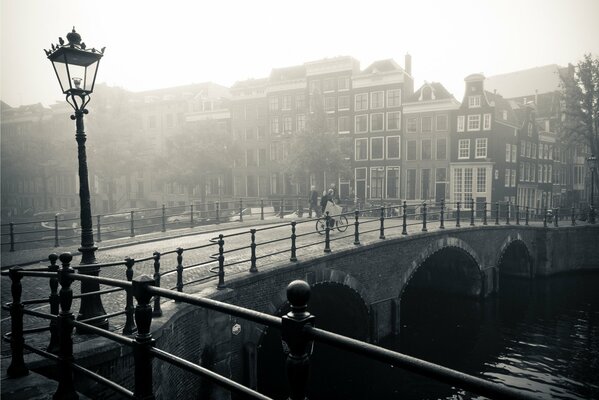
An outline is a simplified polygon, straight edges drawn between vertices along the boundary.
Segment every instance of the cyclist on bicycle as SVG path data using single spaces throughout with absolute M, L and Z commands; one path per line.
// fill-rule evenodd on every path
M 330 202 L 333 205 L 337 204 L 336 203 L 336 198 L 334 188 L 334 184 L 332 184 L 325 196 L 323 192 L 323 197 L 325 201 L 321 201 L 323 215 L 325 213 L 325 209 Z M 331 215 L 329 221 L 329 226 L 331 227 L 335 226 L 335 220 Z

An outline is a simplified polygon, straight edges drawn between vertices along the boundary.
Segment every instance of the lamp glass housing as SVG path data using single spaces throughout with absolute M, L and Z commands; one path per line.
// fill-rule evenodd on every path
M 83 50 L 72 47 L 62 47 L 48 57 L 52 62 L 54 68 L 62 90 L 64 94 L 71 94 L 82 95 L 89 94 L 93 92 L 98 67 L 102 54 Z

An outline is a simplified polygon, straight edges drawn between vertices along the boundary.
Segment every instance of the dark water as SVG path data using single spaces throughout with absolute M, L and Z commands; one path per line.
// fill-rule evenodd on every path
M 525 391 L 541 399 L 599 399 L 599 274 L 565 275 L 532 281 L 500 279 L 500 293 L 484 300 L 467 299 L 427 292 L 418 289 L 406 290 L 401 303 L 401 335 L 383 340 L 379 345 L 469 374 Z M 397 368 L 344 352 L 316 343 L 312 357 L 309 396 L 310 400 L 339 399 L 478 399 L 482 397 Z M 282 355 L 281 359 L 267 365 L 280 364 L 280 376 L 264 377 L 262 389 L 275 398 L 286 398 L 288 388 L 279 384 L 285 381 Z

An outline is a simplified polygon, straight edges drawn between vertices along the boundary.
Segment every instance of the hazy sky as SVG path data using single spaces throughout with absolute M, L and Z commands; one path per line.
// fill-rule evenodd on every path
M 479 71 L 489 76 L 549 64 L 576 63 L 586 53 L 599 54 L 599 0 L 519 0 L 359 1 L 347 0 L 255 1 L 111 0 L 1 0 L 1 100 L 12 106 L 41 102 L 46 105 L 64 100 L 52 68 L 43 51 L 75 27 L 89 47 L 107 47 L 96 81 L 137 91 L 209 81 L 229 86 L 238 80 L 267 77 L 272 68 L 290 66 L 327 57 L 350 55 L 359 60 L 363 69 L 375 60 L 393 58 L 403 67 L 406 52 L 412 55 L 412 72 L 417 87 L 425 81 L 439 81 L 461 101 L 465 76 Z

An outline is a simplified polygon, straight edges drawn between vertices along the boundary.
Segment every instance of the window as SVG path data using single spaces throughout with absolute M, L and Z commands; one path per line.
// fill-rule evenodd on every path
M 510 144 L 506 144 L 505 147 L 505 160 L 506 162 L 510 162 L 511 160 L 511 146 Z
M 367 110 L 368 108 L 368 93 L 362 93 L 360 94 L 356 94 L 355 97 L 355 105 L 354 107 L 355 111 Z
M 458 202 L 462 201 L 463 193 L 463 169 L 461 168 L 455 168 L 454 171 L 453 181 L 454 183 L 454 197 L 456 202 Z
M 447 156 L 447 139 L 445 138 L 437 138 L 436 143 L 436 159 L 439 160 L 446 160 Z
M 532 143 L 532 153 L 531 155 L 533 159 L 536 159 L 537 157 L 537 145 L 536 143 Z
M 432 140 L 428 139 L 424 139 L 426 140 L 422 140 L 421 149 L 421 159 L 424 160 L 431 160 L 432 158 Z
M 517 145 L 513 144 L 511 146 L 511 158 L 513 163 L 516 163 L 517 151 Z
M 431 174 L 431 170 L 429 169 L 422 169 L 421 172 L 421 199 L 425 200 L 430 198 Z
M 378 113 L 374 114 L 371 114 L 371 131 L 374 132 L 383 131 L 384 129 L 384 114 L 382 113 Z
M 520 179 L 519 180 L 520 182 L 524 181 L 525 175 L 525 164 L 521 162 L 519 165 L 519 175 Z
M 349 116 L 340 116 L 338 119 L 338 129 L 339 133 L 349 133 L 350 129 L 350 125 Z
M 394 130 L 400 130 L 401 126 L 401 114 L 400 110 L 395 112 L 388 112 L 387 115 L 387 130 L 391 131 Z
M 407 119 L 406 131 L 409 133 L 416 133 L 417 129 L 417 118 L 412 117 Z
M 349 90 L 349 77 L 341 77 L 337 79 L 338 90 L 340 91 L 345 90 Z
M 358 198 L 362 200 L 366 198 L 366 168 L 356 168 L 355 171 L 355 175 L 356 189 L 355 194 Z
M 356 139 L 355 142 L 355 159 L 356 161 L 360 161 L 367 160 L 368 158 L 368 140 L 367 138 L 364 138 L 360 139 Z
M 288 116 L 287 116 L 283 118 L 283 132 L 286 133 L 291 132 L 292 130 L 292 117 Z
M 437 115 L 436 118 L 436 131 L 446 131 L 448 128 L 448 116 L 444 114 L 442 115 Z
M 369 170 L 371 171 L 370 182 L 370 194 L 371 198 L 383 198 L 384 176 L 384 167 L 373 167 Z
M 278 105 L 278 97 L 274 96 L 269 98 L 269 110 L 272 111 L 277 111 L 279 106 Z
M 400 167 L 387 167 L 387 177 L 386 181 L 387 185 L 386 192 L 386 198 L 399 198 L 400 195 L 399 190 L 399 181 Z
M 406 199 L 409 200 L 415 200 L 416 196 L 416 170 L 414 169 L 409 169 L 408 171 L 407 169 L 406 190 Z
M 250 149 L 246 150 L 246 166 L 256 166 L 257 164 L 256 154 L 256 150 L 254 149 Z
M 375 92 L 371 92 L 371 109 L 376 109 L 383 108 L 384 106 L 384 91 L 379 91 Z
M 336 107 L 336 98 L 334 97 L 332 97 L 328 96 L 330 97 L 325 97 L 325 111 L 329 112 L 334 111 L 335 111 Z
M 491 114 L 484 114 L 483 117 L 483 130 L 490 130 L 491 128 Z
M 387 139 L 387 159 L 399 159 L 400 157 L 400 136 L 389 136 L 385 139 Z
M 521 140 L 520 145 L 520 157 L 525 156 L 526 152 L 526 142 L 523 140 Z
M 408 141 L 407 142 L 407 150 L 406 159 L 412 161 L 412 160 L 416 160 L 417 142 L 414 140 L 410 140 Z
M 326 131 L 329 132 L 336 132 L 337 128 L 337 122 L 335 117 L 330 117 L 326 118 Z
M 306 120 L 305 115 L 297 115 L 297 129 L 298 131 L 302 131 L 305 130 L 306 124 Z
M 260 166 L 264 166 L 268 164 L 267 149 L 265 148 L 260 148 L 258 151 L 258 165 Z
M 395 89 L 393 90 L 388 90 L 387 93 L 387 107 L 396 107 L 401 106 L 401 89 Z
M 333 78 L 323 79 L 323 91 L 326 92 L 330 92 L 335 90 L 335 88 L 336 80 Z
M 296 98 L 296 110 L 301 111 L 303 111 L 305 108 L 305 96 L 303 95 L 297 95 Z
M 339 96 L 338 99 L 338 109 L 341 110 L 348 110 L 349 108 L 349 96 Z
M 464 129 L 465 121 L 465 116 L 458 116 L 457 119 L 457 131 L 460 132 L 464 132 L 465 128 Z
M 468 115 L 468 131 L 473 131 L 480 130 L 480 115 Z
M 510 181 L 511 173 L 510 169 L 506 169 L 505 172 L 504 185 L 505 187 L 509 187 L 510 185 Z
M 487 138 L 476 138 L 475 149 L 475 158 L 486 158 L 487 156 Z
M 458 159 L 468 159 L 469 157 L 470 143 L 470 139 L 460 139 L 458 143 Z
M 477 191 L 478 193 L 482 193 L 486 192 L 486 168 L 477 168 Z
M 291 108 L 291 96 L 289 95 L 286 95 L 282 96 L 282 109 L 285 110 L 290 110 Z
M 432 132 L 432 117 L 430 116 L 426 116 L 421 118 L 421 132 L 426 133 Z
M 321 86 L 319 80 L 314 80 L 310 81 L 310 94 L 312 94 L 316 91 L 320 91 Z
M 464 168 L 464 197 L 463 199 L 465 208 L 470 208 L 472 198 L 473 178 L 473 168 Z
M 477 96 L 468 96 L 468 104 L 469 108 L 479 108 L 481 105 L 481 96 L 479 95 L 475 95 Z
M 530 158 L 531 156 L 531 144 L 530 142 L 526 142 L 526 157 Z
M 368 128 L 368 115 L 359 115 L 355 116 L 355 132 L 358 133 L 362 133 L 367 132 Z
M 375 137 L 377 138 L 371 138 L 371 160 L 380 160 L 384 158 L 384 138 L 380 137 Z
M 514 169 L 512 169 L 511 172 L 511 176 L 510 185 L 513 187 L 517 186 L 516 185 L 516 172 L 518 172 Z
M 270 122 L 271 132 L 273 134 L 278 134 L 279 132 L 279 121 L 278 117 L 272 117 Z
M 507 120 L 507 110 L 503 110 L 502 112 L 502 116 L 503 120 Z

